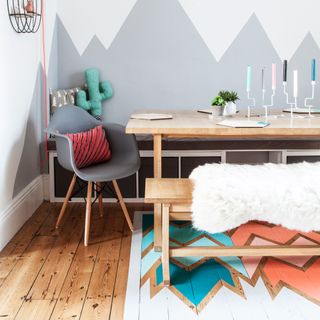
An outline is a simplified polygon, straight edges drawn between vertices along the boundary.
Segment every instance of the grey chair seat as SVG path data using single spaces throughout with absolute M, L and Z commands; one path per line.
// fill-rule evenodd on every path
M 140 165 L 140 159 L 136 155 L 136 153 L 121 154 L 117 153 L 113 154 L 111 149 L 112 158 L 108 161 L 102 163 L 79 169 L 77 173 L 80 178 L 86 181 L 90 181 L 103 182 L 107 181 L 116 180 L 127 177 L 135 173 L 139 169 Z

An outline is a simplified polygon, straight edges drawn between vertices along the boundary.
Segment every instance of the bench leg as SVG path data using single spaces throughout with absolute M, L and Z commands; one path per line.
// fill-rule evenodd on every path
M 154 251 L 157 252 L 161 252 L 162 250 L 162 211 L 161 204 L 155 204 L 154 207 Z
M 162 207 L 162 259 L 164 286 L 169 286 L 170 284 L 170 277 L 169 260 L 170 256 L 169 249 L 169 205 L 165 203 Z
M 155 134 L 153 137 L 154 160 L 154 177 L 157 178 L 161 178 L 162 174 L 162 135 L 160 134 Z M 162 227 L 161 229 L 162 220 L 161 213 L 162 209 L 160 204 L 155 204 L 154 207 L 154 248 L 155 252 L 161 252 L 161 247 L 162 243 L 161 239 Z

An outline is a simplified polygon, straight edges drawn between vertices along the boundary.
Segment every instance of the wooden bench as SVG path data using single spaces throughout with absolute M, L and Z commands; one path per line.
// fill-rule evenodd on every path
M 170 280 L 169 261 L 170 257 L 200 256 L 203 257 L 240 256 L 320 256 L 320 247 L 316 245 L 299 245 L 259 246 L 208 247 L 189 247 L 169 248 L 169 224 L 170 220 L 183 221 L 191 221 L 192 217 L 191 206 L 193 185 L 191 179 L 171 179 L 151 178 L 146 180 L 145 199 L 146 203 L 160 204 L 162 209 L 162 261 L 164 285 L 169 286 Z

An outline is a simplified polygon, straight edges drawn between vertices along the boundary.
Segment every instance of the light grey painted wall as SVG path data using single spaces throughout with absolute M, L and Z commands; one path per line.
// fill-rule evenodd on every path
M 138 0 L 135 6 L 107 51 L 97 37 L 93 39 L 81 57 L 62 23 L 57 17 L 52 42 L 52 48 L 49 60 L 48 86 L 52 88 L 76 86 L 83 83 L 83 71 L 91 66 L 101 69 L 101 79 L 109 79 L 114 87 L 115 96 L 104 103 L 104 119 L 124 123 L 133 111 L 140 108 L 157 108 L 192 109 L 209 106 L 212 97 L 221 89 L 238 90 L 241 99 L 238 105 L 245 108 L 247 104 L 245 89 L 246 65 L 251 64 L 253 69 L 253 91 L 258 103 L 261 97 L 260 86 L 260 71 L 262 66 L 269 66 L 265 76 L 270 79 L 270 64 L 276 62 L 278 66 L 278 88 L 275 105 L 281 108 L 284 104 L 284 97 L 282 93 L 281 62 L 279 57 L 257 17 L 253 14 L 219 62 L 214 58 L 187 15 L 177 0 Z M 42 70 L 39 66 L 37 81 L 34 86 L 33 100 L 30 108 L 26 133 L 22 155 L 15 180 L 13 197 L 42 171 L 46 172 L 43 149 L 39 160 L 39 145 L 44 126 L 44 114 L 40 115 L 43 107 L 42 86 Z M 312 58 L 320 56 L 320 49 L 309 33 L 289 62 L 289 75 L 296 67 L 299 71 L 300 106 L 304 97 L 310 94 L 310 62 Z M 318 85 L 316 92 L 316 101 L 319 102 L 320 90 Z M 270 94 L 270 81 L 267 81 L 267 94 Z M 291 92 L 292 82 L 289 76 L 289 91 Z M 44 166 L 40 169 L 40 162 Z
M 295 53 L 290 61 L 289 68 L 289 72 L 292 72 L 292 70 L 297 69 L 299 70 L 299 101 L 300 105 L 304 105 L 304 97 L 311 96 L 311 87 L 310 83 L 311 79 L 311 64 L 310 62 L 312 58 L 318 58 L 318 68 L 317 72 L 319 76 L 320 64 L 320 49 L 311 34 L 309 33 L 305 38 Z M 316 88 L 315 97 L 315 105 L 320 106 L 320 93 L 319 78 L 317 78 L 318 84 Z M 289 88 L 292 88 L 292 76 L 288 83 Z
M 52 88 L 56 88 L 59 86 L 58 81 L 58 42 L 58 23 L 56 18 L 55 20 L 52 41 L 51 51 L 49 59 L 49 68 L 47 76 L 48 85 L 48 89 Z
M 221 89 L 237 91 L 241 99 L 238 104 L 240 108 L 246 107 L 248 103 L 245 90 L 246 68 L 249 63 L 253 70 L 253 93 L 257 100 L 258 105 L 261 104 L 261 67 L 267 66 L 266 75 L 267 103 L 271 93 L 271 63 L 277 63 L 277 93 L 274 105 L 279 108 L 285 106 L 282 85 L 282 63 L 280 58 L 255 14 L 253 14 L 219 62 L 216 61 L 198 33 L 191 21 L 177 0 L 138 0 L 110 47 L 107 51 L 97 37 L 93 38 L 84 53 L 80 56 L 61 20 L 57 20 L 58 36 L 58 85 L 63 88 L 76 86 L 83 83 L 83 71 L 91 66 L 101 69 L 101 79 L 109 79 L 113 85 L 115 93 L 114 97 L 104 103 L 103 119 L 124 123 L 134 110 L 143 108 L 180 109 L 195 109 L 199 107 L 208 107 L 212 98 Z M 289 63 L 289 79 L 293 68 L 298 68 L 300 73 L 299 85 L 300 97 L 299 102 L 303 104 L 303 98 L 310 92 L 310 65 L 312 57 L 319 57 L 320 50 L 309 34 Z M 316 88 L 318 97 L 320 88 Z M 289 91 L 292 85 L 289 80 Z
M 38 74 L 34 88 L 32 100 L 28 117 L 23 149 L 15 179 L 13 194 L 13 198 L 26 186 L 37 177 L 40 175 L 41 167 L 44 163 L 46 154 L 40 153 L 40 144 L 44 139 L 44 135 L 43 131 L 44 127 L 44 120 L 43 106 L 44 102 L 43 89 L 43 69 L 40 63 L 38 70 Z
M 278 67 L 277 74 L 277 85 L 279 89 L 282 82 L 281 60 L 274 48 L 257 17 L 253 14 L 223 56 L 219 63 L 219 77 L 218 81 L 220 88 L 229 88 L 238 92 L 241 100 L 237 103 L 241 107 L 246 107 L 248 102 L 246 95 L 246 80 L 247 66 L 251 64 L 252 70 L 252 95 L 256 97 L 257 106 L 262 104 L 261 79 L 261 70 L 263 66 L 267 67 L 265 77 L 267 94 L 270 98 L 271 90 L 271 72 L 270 67 L 272 63 L 276 63 Z M 283 105 L 284 99 L 282 93 L 278 93 L 275 101 L 275 105 L 279 106 Z M 267 103 L 269 102 L 267 98 Z
M 217 75 L 217 63 L 189 19 L 177 1 L 149 1 L 141 0 L 136 4 L 108 50 L 107 51 L 95 36 L 81 58 L 63 25 L 59 22 L 59 85 L 63 87 L 70 87 L 83 82 L 83 70 L 89 67 L 99 67 L 102 79 L 110 79 L 115 91 L 114 97 L 105 103 L 104 114 L 104 119 L 125 123 L 130 113 L 139 108 L 173 108 L 178 109 L 193 108 L 206 105 L 214 93 L 214 80 Z

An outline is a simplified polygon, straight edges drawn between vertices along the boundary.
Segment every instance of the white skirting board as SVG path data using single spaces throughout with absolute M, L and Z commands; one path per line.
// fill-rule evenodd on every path
M 32 215 L 36 210 L 42 203 L 44 198 L 43 183 L 43 176 L 41 175 L 35 179 L 20 192 L 2 212 L 0 212 L 0 252 L 5 246 L 19 230 L 22 226 Z
M 43 179 L 43 200 L 48 201 L 50 201 L 50 175 L 48 174 L 44 174 L 42 175 Z

